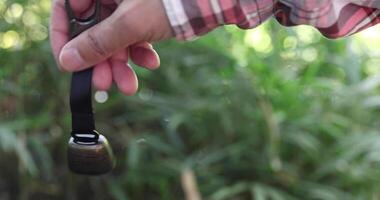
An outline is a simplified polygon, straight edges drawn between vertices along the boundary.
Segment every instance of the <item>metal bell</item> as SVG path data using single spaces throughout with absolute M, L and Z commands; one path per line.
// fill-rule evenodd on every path
M 94 143 L 82 143 L 75 141 L 73 137 L 70 138 L 68 145 L 68 163 L 70 170 L 76 173 L 86 175 L 100 175 L 105 174 L 109 172 L 113 169 L 115 165 L 115 161 L 113 153 L 108 141 L 103 135 L 99 135 L 98 142 Z

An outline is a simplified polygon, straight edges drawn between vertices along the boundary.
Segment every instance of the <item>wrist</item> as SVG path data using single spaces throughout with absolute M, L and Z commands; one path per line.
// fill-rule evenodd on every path
M 125 30 L 129 32 L 129 34 L 136 38 L 137 42 L 141 41 L 152 42 L 158 41 L 169 38 L 173 37 L 173 33 L 168 19 L 165 13 L 165 10 L 161 0 L 141 0 L 137 1 L 123 1 L 119 10 L 116 11 L 120 13 L 118 16 L 118 21 L 124 26 L 121 30 Z

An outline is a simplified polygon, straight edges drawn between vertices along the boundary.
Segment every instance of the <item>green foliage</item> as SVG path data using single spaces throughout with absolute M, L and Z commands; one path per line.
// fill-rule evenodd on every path
M 162 68 L 154 72 L 136 68 L 140 81 L 140 91 L 134 97 L 124 97 L 113 88 L 110 92 L 110 97 L 106 104 L 96 104 L 98 129 L 110 138 L 118 158 L 118 165 L 114 172 L 106 176 L 89 178 L 71 174 L 66 167 L 66 145 L 70 129 L 70 116 L 68 104 L 69 75 L 59 72 L 51 55 L 47 38 L 47 19 L 50 1 L 16 1 L 0 0 L 0 199 L 183 199 L 187 194 L 184 182 L 196 183 L 202 198 L 211 200 L 238 199 L 272 200 L 295 199 L 380 199 L 380 174 L 379 95 L 380 76 L 375 75 L 379 59 L 361 46 L 361 38 L 351 38 L 335 41 L 324 39 L 314 29 L 303 27 L 285 29 L 274 22 L 270 22 L 252 31 L 242 31 L 232 27 L 217 31 L 195 42 L 183 43 L 168 41 L 158 44 L 157 48 L 162 60 Z M 183 174 L 188 168 L 195 174 L 197 183 Z

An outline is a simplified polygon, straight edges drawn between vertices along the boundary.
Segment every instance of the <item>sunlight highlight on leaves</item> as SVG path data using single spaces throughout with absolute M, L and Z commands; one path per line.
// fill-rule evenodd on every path
M 301 25 L 299 26 L 293 27 L 293 28 L 297 35 L 297 38 L 300 40 L 298 41 L 306 45 L 319 41 L 321 37 L 319 32 L 314 28 L 310 26 L 305 25 Z
M 21 17 L 24 10 L 22 6 L 21 5 L 17 3 L 13 3 L 8 9 L 6 12 L 4 17 L 6 22 L 11 23 L 13 23 Z
M 298 41 L 296 37 L 292 36 L 289 36 L 285 38 L 283 43 L 283 47 L 286 49 L 287 49 L 291 50 L 296 48 L 298 44 Z
M 33 26 L 37 24 L 40 24 L 41 23 L 41 19 L 40 18 L 35 12 L 31 11 L 26 10 L 23 16 L 22 20 L 25 25 L 28 26 Z
M 318 57 L 318 53 L 317 49 L 313 48 L 314 47 L 309 47 L 302 51 L 302 59 L 308 62 L 312 62 L 316 60 Z
M 267 54 L 271 53 L 273 51 L 273 47 L 272 40 L 270 36 L 268 31 L 266 30 L 265 25 L 262 25 L 254 29 L 248 30 L 247 31 L 245 35 L 245 44 L 253 48 L 258 52 L 262 53 Z
M 40 3 L 41 8 L 46 12 L 50 12 L 51 6 L 52 1 L 50 0 L 41 0 Z
M 352 47 L 355 53 L 356 52 L 362 54 L 369 54 L 374 55 L 380 53 L 380 39 L 379 34 L 380 30 L 380 26 L 379 25 L 367 29 L 353 36 L 353 43 Z
M 19 34 L 15 31 L 12 30 L 5 32 L 3 36 L 2 35 L 2 40 L 0 42 L 0 47 L 4 49 L 8 49 L 16 46 L 17 45 L 20 38 Z

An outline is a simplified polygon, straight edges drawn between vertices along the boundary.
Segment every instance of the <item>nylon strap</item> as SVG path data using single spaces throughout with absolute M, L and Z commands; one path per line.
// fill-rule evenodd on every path
M 92 69 L 88 69 L 83 71 L 73 73 L 71 81 L 70 102 L 72 117 L 72 128 L 73 132 L 80 134 L 87 134 L 95 130 L 95 125 L 93 112 L 92 107 L 92 92 L 91 87 L 92 73 Z
M 92 106 L 92 67 L 88 68 L 88 69 L 78 72 L 73 73 L 71 81 L 70 98 L 70 105 L 72 117 L 72 132 L 71 134 L 74 139 L 74 142 L 83 143 L 97 143 L 99 138 L 99 134 L 95 130 L 95 124 L 93 111 Z M 69 24 L 70 38 L 72 39 L 81 33 L 99 22 L 100 18 L 100 0 L 96 0 L 95 9 L 94 13 L 89 17 L 85 19 L 80 19 L 76 18 L 70 4 L 69 0 L 66 0 L 65 3 L 66 11 L 69 19 Z

